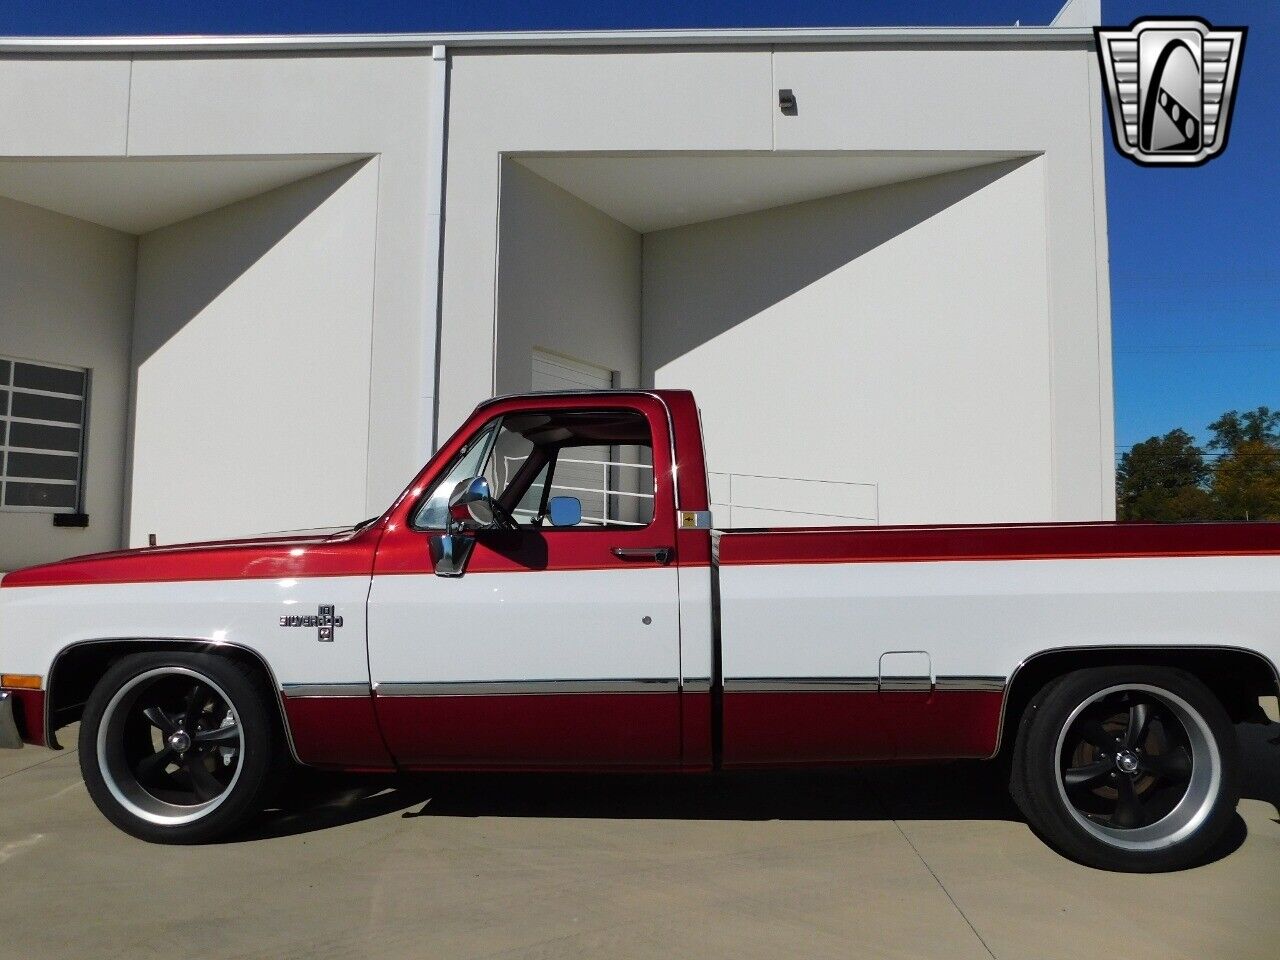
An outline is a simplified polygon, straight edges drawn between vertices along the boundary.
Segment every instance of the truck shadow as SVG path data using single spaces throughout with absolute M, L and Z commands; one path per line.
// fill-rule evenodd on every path
M 229 841 L 243 842 L 303 834 L 397 814 L 403 819 L 501 817 L 711 820 L 734 821 L 803 820 L 1024 820 L 1008 795 L 1006 770 L 1000 763 L 958 762 L 928 765 L 757 772 L 735 772 L 712 775 L 457 773 L 362 777 L 306 773 L 286 790 L 283 801 Z M 1243 796 L 1280 807 L 1280 724 L 1243 725 L 1239 728 L 1244 772 Z M 1248 832 L 1240 816 L 1207 861 L 1223 858 L 1242 845 Z
M 233 838 L 233 842 L 306 833 L 398 813 L 405 819 L 429 817 L 515 817 L 766 821 L 770 820 L 1021 819 L 994 764 L 958 763 L 944 765 L 703 774 L 458 773 L 360 777 L 306 772 L 285 791 L 282 802 Z

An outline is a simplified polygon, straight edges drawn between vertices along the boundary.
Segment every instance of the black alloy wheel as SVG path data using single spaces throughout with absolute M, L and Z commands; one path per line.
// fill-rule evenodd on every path
M 132 654 L 116 662 L 95 687 L 82 717 L 79 748 L 81 767 L 88 790 L 101 811 L 122 830 L 152 842 L 187 843 L 209 841 L 237 827 L 265 805 L 289 764 L 281 729 L 270 711 L 271 693 L 260 675 L 248 665 L 219 655 L 174 652 Z
M 1020 719 L 1009 788 L 1031 826 L 1054 847 L 1079 862 L 1109 870 L 1148 872 L 1182 869 L 1204 861 L 1232 823 L 1239 794 L 1239 761 L 1235 730 L 1221 702 L 1199 679 L 1187 672 L 1163 666 L 1132 665 L 1080 669 L 1050 682 L 1034 696 Z

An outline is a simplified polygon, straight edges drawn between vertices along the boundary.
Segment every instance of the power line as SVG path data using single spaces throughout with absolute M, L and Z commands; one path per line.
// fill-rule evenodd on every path
M 1253 343 L 1246 346 L 1230 347 L 1111 347 L 1111 353 L 1273 353 L 1280 350 L 1280 343 Z

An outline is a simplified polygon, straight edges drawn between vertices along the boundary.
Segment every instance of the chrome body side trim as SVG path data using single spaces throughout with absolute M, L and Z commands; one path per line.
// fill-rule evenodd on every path
M 1006 678 L 1002 676 L 938 676 L 933 687 L 939 691 L 996 692 L 1001 692 L 1006 688 L 1007 682 Z
M 724 688 L 726 692 L 876 692 L 879 688 L 878 677 L 852 677 L 848 678 L 832 677 L 795 677 L 793 678 L 734 678 L 724 680 Z
M 575 679 L 524 681 L 520 680 L 498 681 L 394 682 L 379 682 L 374 684 L 374 691 L 378 697 L 408 696 L 415 697 L 488 696 L 570 694 L 625 693 L 673 693 L 679 691 L 679 681 L 674 678 L 666 679 L 589 679 L 585 680 Z
M 276 705 L 292 760 L 301 765 L 306 765 L 300 758 L 296 748 L 285 709 L 282 686 L 269 662 L 256 650 L 231 641 L 216 641 L 205 638 L 139 637 L 118 637 L 114 638 L 99 638 L 75 642 L 59 650 L 50 665 L 46 688 L 44 724 L 46 745 L 51 749 L 62 749 L 56 739 L 52 725 L 52 715 L 54 700 L 54 682 L 59 662 L 70 651 L 84 646 L 108 643 L 153 644 L 166 649 L 176 646 L 202 652 L 224 648 L 229 648 L 253 657 L 264 669 L 276 694 Z
M 930 693 L 933 689 L 933 682 L 931 677 L 925 676 L 892 676 L 887 678 L 881 677 L 878 689 L 882 692 L 899 692 Z
M 882 680 L 875 677 L 779 678 L 736 678 L 724 681 L 725 692 L 928 692 L 933 689 L 943 692 L 999 692 L 1005 690 L 1006 678 L 986 676 L 939 676 L 932 684 L 927 677 L 895 677 Z
M 693 678 L 685 677 L 681 683 L 681 688 L 682 692 L 696 693 L 707 693 L 711 691 L 712 687 L 712 682 L 710 677 L 703 677 Z
M 13 708 L 13 700 L 11 694 L 0 690 L 0 749 L 22 749 L 24 744 L 17 728 Z
M 371 695 L 371 687 L 369 683 L 362 682 L 342 683 L 306 684 L 298 683 L 284 685 L 282 691 L 288 699 L 306 698 L 343 697 L 367 697 Z

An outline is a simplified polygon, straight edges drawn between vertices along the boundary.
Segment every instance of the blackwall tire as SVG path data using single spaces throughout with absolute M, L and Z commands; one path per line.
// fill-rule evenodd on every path
M 289 760 L 271 705 L 271 692 L 251 667 L 217 655 L 158 651 L 130 655 L 114 663 L 93 690 L 82 716 L 78 748 L 82 776 L 93 800 L 104 816 L 123 831 L 148 842 L 181 844 L 206 843 L 237 829 L 269 803 Z
M 1187 868 L 1203 862 L 1231 825 L 1239 797 L 1239 757 L 1234 728 L 1220 701 L 1197 678 L 1180 670 L 1146 666 L 1116 666 L 1075 671 L 1047 685 L 1032 701 L 1022 719 L 1013 758 L 1010 792 L 1033 828 L 1062 853 L 1083 864 L 1114 871 L 1157 872 Z

